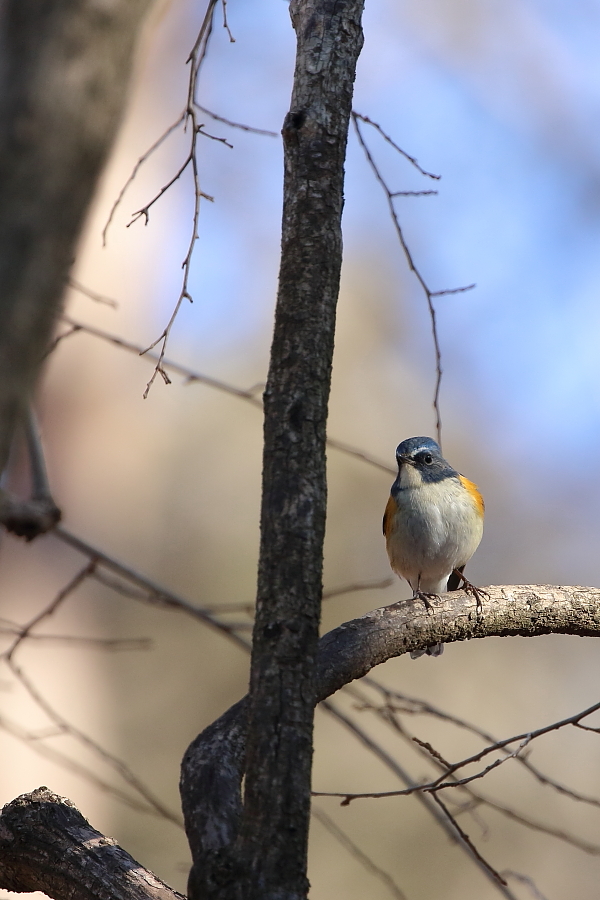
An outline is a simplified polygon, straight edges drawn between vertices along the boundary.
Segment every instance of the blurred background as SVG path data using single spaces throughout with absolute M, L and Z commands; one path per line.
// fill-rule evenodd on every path
M 415 261 L 433 292 L 476 283 L 476 289 L 436 300 L 444 373 L 441 396 L 445 456 L 482 488 L 487 507 L 485 540 L 467 569 L 473 583 L 599 584 L 600 320 L 600 7 L 589 0 L 382 0 L 366 3 L 364 48 L 356 78 L 355 109 L 375 121 L 440 181 L 425 178 L 370 131 L 368 141 L 392 191 L 439 190 L 438 196 L 398 197 L 396 208 Z M 52 485 L 68 530 L 199 605 L 253 604 L 258 544 L 262 421 L 260 410 L 238 398 L 174 375 L 170 386 L 157 379 L 145 401 L 142 396 L 153 367 L 149 361 L 81 331 L 61 341 L 48 364 L 37 403 Z M 102 638 L 148 638 L 152 647 L 110 652 L 98 645 L 30 640 L 18 650 L 18 662 L 57 712 L 127 763 L 177 815 L 179 762 L 190 740 L 246 691 L 248 657 L 225 638 L 179 612 L 155 609 L 89 580 L 70 596 L 39 633 Z M 126 119 L 82 238 L 73 275 L 79 283 L 118 302 L 117 309 L 70 290 L 66 311 L 76 319 L 146 347 L 161 334 L 179 293 L 193 210 L 192 178 L 188 171 L 152 209 L 147 227 L 129 219 L 170 179 L 187 154 L 188 137 L 175 132 L 141 169 L 116 213 L 103 248 L 101 233 L 115 199 L 138 159 L 183 110 L 187 87 L 186 60 L 204 13 L 204 3 L 160 1 L 145 29 Z M 407 436 L 434 434 L 435 361 L 425 298 L 402 256 L 383 195 L 352 132 L 349 140 L 344 221 L 345 248 L 329 434 L 393 466 L 395 446 Z M 171 333 L 166 357 L 240 388 L 255 386 L 266 378 L 277 279 L 282 181 L 281 139 L 239 131 L 206 116 L 206 130 L 233 143 L 199 141 L 200 185 L 215 203 L 203 202 L 190 284 L 194 304 L 184 304 Z M 449 646 L 441 659 L 394 659 L 372 673 L 381 683 L 473 722 L 500 738 L 548 724 L 597 702 L 600 646 L 595 640 L 553 636 L 534 639 L 490 639 Z M 178 824 L 132 809 L 44 753 L 48 746 L 82 762 L 113 784 L 116 776 L 72 735 L 61 734 L 5 668 L 0 673 L 0 798 L 3 803 L 42 784 L 72 799 L 91 822 L 173 886 L 184 891 L 190 857 Z M 295 44 L 284 0 L 228 1 L 231 43 L 218 10 L 197 100 L 222 117 L 278 133 L 289 104 Z M 340 804 L 332 798 L 316 802 L 395 881 L 408 899 L 487 900 L 499 893 L 413 797 Z M 509 880 L 515 896 L 564 900 L 597 895 L 600 846 L 590 853 L 482 807 L 459 821 L 495 869 L 520 873 L 536 882 Z M 393 476 L 331 448 L 325 588 L 384 579 L 390 574 L 381 533 L 381 518 Z M 86 561 L 51 534 L 29 546 L 3 535 L 0 551 L 1 619 L 23 623 L 41 611 Z M 600 845 L 600 810 L 541 784 L 513 760 L 477 784 L 480 791 L 532 819 Z M 317 712 L 314 787 L 320 791 L 380 791 L 400 788 L 399 781 L 334 719 Z M 311 840 L 310 873 L 313 900 L 398 897 L 316 820 Z M 571 729 L 536 741 L 530 758 L 544 773 L 586 795 L 600 797 L 599 735 Z M 348 693 L 335 701 L 417 779 L 433 771 L 426 761 Z M 324 603 L 323 630 L 409 595 L 397 578 L 387 589 L 337 595 Z M 482 741 L 441 721 L 412 715 L 406 726 L 452 760 L 480 749 Z M 24 486 L 23 463 L 16 459 L 13 479 Z

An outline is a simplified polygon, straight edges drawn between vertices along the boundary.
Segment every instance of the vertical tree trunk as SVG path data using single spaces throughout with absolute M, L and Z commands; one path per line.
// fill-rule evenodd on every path
M 0 472 L 4 466 L 16 420 L 29 400 L 49 340 L 73 257 L 79 232 L 101 170 L 124 108 L 135 40 L 141 19 L 152 0 L 0 0 Z
M 248 900 L 298 900 L 307 894 L 306 863 L 310 803 L 313 715 L 313 674 L 320 616 L 322 560 L 326 510 L 325 436 L 336 311 L 342 255 L 341 220 L 343 204 L 344 163 L 356 62 L 362 46 L 361 14 L 364 0 L 291 0 L 291 17 L 297 36 L 297 56 L 291 107 L 283 126 L 285 166 L 281 267 L 271 359 L 265 397 L 265 410 L 261 536 L 256 623 L 253 636 L 245 793 L 240 848 L 246 886 L 236 895 Z

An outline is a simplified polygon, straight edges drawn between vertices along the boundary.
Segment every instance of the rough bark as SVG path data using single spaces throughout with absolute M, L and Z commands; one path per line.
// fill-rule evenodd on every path
M 462 591 L 447 593 L 427 612 L 420 603 L 409 601 L 378 609 L 338 627 L 321 638 L 317 656 L 313 703 L 320 702 L 349 682 L 366 674 L 375 666 L 389 659 L 440 642 L 447 643 L 491 636 L 516 636 L 531 637 L 550 633 L 600 637 L 600 588 L 523 585 L 519 586 L 489 586 L 479 612 L 474 597 Z M 243 699 L 197 737 L 184 756 L 181 781 L 183 810 L 194 863 L 196 898 L 217 896 L 212 891 L 223 861 L 228 859 L 228 847 L 234 846 L 240 828 L 241 786 L 244 770 L 247 700 Z M 441 659 L 430 664 L 444 666 Z
M 0 4 L 0 470 L 4 467 L 15 425 L 30 399 L 46 350 L 75 251 L 77 238 L 100 172 L 113 139 L 124 106 L 135 41 L 141 18 L 152 0 L 3 0 Z
M 313 678 L 320 617 L 322 558 L 326 508 L 326 425 L 337 301 L 342 255 L 341 220 L 343 204 L 344 163 L 356 63 L 362 44 L 361 17 L 364 0 L 292 0 L 290 11 L 297 38 L 297 53 L 291 107 L 283 126 L 285 170 L 281 260 L 273 342 L 265 397 L 265 412 L 260 557 L 248 711 L 246 777 L 241 827 L 231 879 L 214 894 L 222 898 L 299 900 L 307 895 L 306 863 L 310 806 L 313 711 Z M 196 898 L 193 878 L 189 890 Z
M 4 807 L 0 819 L 0 884 L 3 889 L 19 892 L 41 891 L 57 900 L 162 900 L 183 900 L 182 896 L 168 887 L 149 871 L 145 869 L 111 839 L 93 829 L 71 802 L 42 787 L 30 794 L 22 795 Z

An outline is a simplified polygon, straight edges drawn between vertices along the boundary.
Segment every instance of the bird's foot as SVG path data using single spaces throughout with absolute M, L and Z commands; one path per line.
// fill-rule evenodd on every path
M 482 614 L 482 597 L 489 599 L 490 596 L 488 592 L 481 588 L 479 588 L 472 584 L 464 575 L 464 574 L 455 568 L 454 573 L 462 582 L 462 586 L 466 593 L 470 594 L 475 597 L 476 603 L 476 611 L 479 618 Z
M 440 598 L 438 594 L 430 592 L 426 592 L 416 589 L 413 593 L 413 599 L 420 599 L 424 604 L 426 609 L 429 611 L 433 610 L 433 601 L 438 601 Z

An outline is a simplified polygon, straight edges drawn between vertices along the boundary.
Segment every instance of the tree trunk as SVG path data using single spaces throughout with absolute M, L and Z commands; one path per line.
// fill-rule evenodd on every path
M 256 622 L 254 630 L 249 701 L 245 793 L 235 879 L 222 895 L 250 900 L 299 900 L 307 895 L 306 861 L 310 806 L 313 719 L 314 669 L 320 619 L 322 560 L 326 510 L 326 423 L 342 252 L 341 221 L 343 205 L 344 163 L 356 64 L 363 40 L 360 22 L 364 0 L 292 0 L 291 15 L 297 38 L 297 55 L 291 106 L 283 127 L 285 160 L 282 250 L 274 334 L 265 399 L 262 512 Z

